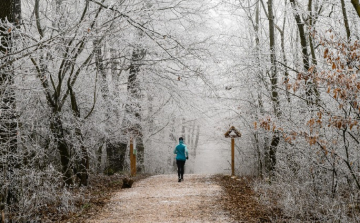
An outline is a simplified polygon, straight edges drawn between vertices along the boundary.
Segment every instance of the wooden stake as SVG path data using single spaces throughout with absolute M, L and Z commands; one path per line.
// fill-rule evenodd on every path
M 133 138 L 131 138 L 130 141 L 130 160 L 131 176 L 135 176 L 136 174 L 136 154 L 134 154 Z
M 2 218 L 2 222 L 6 223 L 5 222 L 5 213 L 3 209 L 1 213 Z
M 235 143 L 234 138 L 231 138 L 231 164 L 232 176 L 235 176 L 235 172 L 234 161 L 234 147 Z

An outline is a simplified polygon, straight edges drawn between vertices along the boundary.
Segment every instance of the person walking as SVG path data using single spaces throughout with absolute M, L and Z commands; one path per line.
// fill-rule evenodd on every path
M 179 140 L 179 144 L 175 147 L 174 154 L 176 154 L 176 162 L 178 170 L 178 182 L 180 182 L 183 180 L 184 170 L 185 161 L 188 159 L 188 151 L 187 147 L 184 143 L 183 141 L 184 141 L 182 137 L 180 137 Z

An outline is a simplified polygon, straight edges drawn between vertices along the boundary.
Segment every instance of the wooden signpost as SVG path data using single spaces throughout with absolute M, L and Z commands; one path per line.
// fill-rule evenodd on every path
M 225 137 L 227 138 L 231 138 L 231 164 L 232 176 L 235 176 L 235 167 L 234 163 L 235 157 L 234 159 L 235 154 L 234 147 L 235 147 L 235 143 L 234 139 L 238 137 L 241 137 L 241 133 L 233 126 L 231 126 L 229 130 L 225 133 Z
M 129 157 L 130 159 L 130 176 L 136 176 L 137 172 L 137 156 L 136 141 L 137 137 L 142 137 L 142 133 L 138 130 L 135 128 L 129 128 L 124 131 L 124 135 L 125 133 L 130 139 Z M 135 139 L 135 143 L 134 142 Z M 135 144 L 135 146 L 133 145 Z
M 134 149 L 133 138 L 132 136 L 130 139 L 130 149 L 129 153 L 130 159 L 130 167 L 131 173 L 130 171 L 131 176 L 135 176 L 136 174 L 136 149 Z

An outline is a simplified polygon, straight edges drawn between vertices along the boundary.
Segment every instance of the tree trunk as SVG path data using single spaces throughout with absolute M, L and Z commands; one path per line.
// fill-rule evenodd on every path
M 75 131 L 79 141 L 80 141 L 81 145 L 81 158 L 79 168 L 79 173 L 77 176 L 79 177 L 80 181 L 80 186 L 87 186 L 88 184 L 88 180 L 89 162 L 89 157 L 88 152 L 84 145 L 83 144 L 83 139 L 81 131 L 78 127 Z
M 97 71 L 100 74 L 101 78 L 101 85 L 100 90 L 105 103 L 105 107 L 106 109 L 105 114 L 106 118 L 109 118 L 110 116 L 111 110 L 110 99 L 109 101 L 110 92 L 107 80 L 107 73 L 103 62 L 102 47 L 100 40 L 96 40 L 93 42 L 95 49 L 95 60 Z
M 62 167 L 62 169 L 63 179 L 66 185 L 70 185 L 73 184 L 72 175 L 72 173 L 70 167 L 70 158 L 69 149 L 64 137 L 64 130 L 63 128 L 61 119 L 58 114 L 54 113 L 52 118 L 51 125 L 51 130 L 53 135 L 56 140 L 57 146 L 57 148 L 60 154 L 60 159 Z
M 260 146 L 260 143 L 258 137 L 258 133 L 256 133 L 258 132 L 254 133 L 254 135 L 256 151 L 255 151 L 256 153 L 258 165 L 258 177 L 263 178 L 263 165 L 261 152 L 259 144 Z
M 281 31 L 279 30 L 280 31 L 281 39 L 281 49 L 283 57 L 283 61 L 285 65 L 284 78 L 285 76 L 285 83 L 288 83 L 289 79 L 289 74 L 287 66 L 287 59 L 285 49 L 285 33 L 286 15 L 286 9 L 284 13 L 284 15 L 283 26 Z M 286 88 L 286 94 L 287 100 L 290 104 L 290 94 L 287 87 Z M 287 1 L 285 1 L 285 5 L 287 5 Z
M 200 134 L 200 127 L 198 124 L 196 128 L 196 131 L 195 135 L 196 133 L 195 140 L 192 150 L 193 149 L 194 151 L 194 158 L 196 157 L 198 145 Z
M 140 88 L 139 75 L 141 63 L 146 54 L 145 50 L 138 48 L 133 50 L 129 72 L 130 73 L 128 78 L 127 89 L 128 94 L 127 101 L 125 108 L 125 114 L 121 126 L 123 133 L 123 138 L 120 144 L 121 151 L 127 148 L 128 139 L 132 137 L 136 138 L 137 162 L 137 168 L 140 173 L 144 168 L 144 153 L 143 136 L 141 124 L 141 107 L 140 103 L 141 97 L 141 92 Z
M 312 65 L 314 68 L 312 72 L 314 74 L 316 74 L 317 58 L 316 59 L 315 49 L 313 43 L 312 33 L 308 33 L 310 50 L 312 59 L 311 58 L 312 64 Z M 317 17 L 317 7 L 315 7 L 315 14 L 313 13 L 312 6 L 312 0 L 309 0 L 308 5 L 308 12 L 310 16 L 309 19 L 309 23 L 310 29 L 315 25 Z M 312 77 L 313 80 L 311 85 L 310 86 L 313 90 L 316 98 L 314 102 L 319 103 L 320 98 L 319 97 L 319 92 L 316 86 L 316 77 Z
M 277 118 L 280 118 L 281 114 L 280 109 L 280 105 L 279 98 L 277 90 L 277 81 L 278 83 L 277 72 L 276 60 L 275 49 L 275 30 L 273 10 L 273 1 L 269 0 L 268 3 L 269 26 L 270 40 L 270 51 L 271 49 L 270 57 L 272 66 L 271 69 L 270 75 L 271 81 L 271 93 L 273 105 L 274 113 Z M 265 156 L 269 159 L 267 163 L 268 163 L 267 169 L 271 175 L 272 175 L 275 169 L 276 161 L 276 152 L 279 140 L 279 138 L 276 133 L 274 133 L 269 149 L 268 154 L 269 152 L 269 156 Z
M 275 36 L 274 29 L 275 31 L 274 21 L 274 17 L 272 7 L 272 0 L 269 0 L 268 3 L 269 23 L 270 43 L 270 51 L 271 51 L 270 55 L 271 63 L 272 65 L 270 74 L 271 88 L 271 92 L 272 98 L 271 98 L 273 102 L 274 113 L 277 117 L 280 116 L 279 104 L 279 98 L 277 90 L 277 81 L 278 83 L 277 72 L 276 60 L 275 49 Z
M 103 60 L 102 46 L 99 40 L 94 41 L 95 53 L 95 59 L 97 70 L 100 74 L 101 78 L 101 86 L 100 90 L 104 101 L 106 110 L 104 115 L 108 121 L 111 117 L 113 109 L 111 109 L 110 93 L 109 86 L 107 80 L 107 73 L 104 65 Z M 125 155 L 127 146 L 117 140 L 113 140 L 108 138 L 109 139 L 105 139 L 106 144 L 106 148 L 108 163 L 107 170 L 108 174 L 110 174 L 121 171 L 125 168 L 124 167 Z M 112 64 L 112 70 L 114 71 L 115 67 Z M 110 121 L 107 122 L 110 124 Z
M 259 31 L 260 23 L 260 1 L 258 1 L 256 6 L 255 19 L 255 24 L 254 28 L 256 35 L 255 39 L 256 47 L 256 51 L 257 55 L 256 62 L 258 69 L 258 75 L 259 77 L 263 76 L 263 72 L 260 65 L 260 59 L 261 55 L 260 48 L 260 35 Z M 266 148 L 266 144 L 262 147 L 260 147 L 260 143 L 257 136 L 259 134 L 255 132 L 254 136 L 255 138 L 256 148 L 258 148 L 258 160 L 259 176 L 263 177 L 263 172 L 262 174 L 263 166 L 263 155 L 262 157 L 260 148 L 262 149 Z M 261 115 L 264 115 L 264 110 L 262 98 L 260 92 L 257 92 L 257 98 L 258 104 L 256 114 L 256 120 L 258 120 L 259 116 L 258 117 L 258 113 L 259 111 Z M 267 142 L 267 138 L 264 138 L 264 141 Z M 265 6 L 264 9 L 265 11 Z
M 88 184 L 88 180 L 89 160 L 89 156 L 87 150 L 84 145 L 83 141 L 84 141 L 82 133 L 80 128 L 76 127 L 75 129 L 75 133 L 76 137 L 79 142 L 81 150 L 79 151 L 81 151 L 80 158 L 81 156 L 80 164 L 77 164 L 79 172 L 74 171 L 76 172 L 75 173 L 80 180 L 80 185 L 78 186 L 87 186 Z M 77 120 L 81 117 L 80 110 L 77 104 L 75 93 L 72 88 L 70 82 L 70 78 L 68 81 L 68 88 L 70 93 L 71 105 L 72 111 Z
M 175 135 L 175 118 L 172 118 L 170 128 L 169 137 L 171 143 L 172 141 L 175 145 L 177 142 L 177 137 Z M 173 155 L 171 157 L 170 155 L 169 163 L 168 163 L 172 168 L 172 169 L 174 172 L 177 168 L 175 156 L 174 157 L 173 152 L 175 147 L 174 146 L 170 146 L 169 154 Z
M 294 10 L 294 17 L 297 24 L 298 30 L 299 32 L 300 42 L 302 49 L 302 56 L 304 72 L 306 73 L 308 72 L 310 67 L 309 60 L 309 56 L 308 52 L 306 36 L 304 27 L 304 23 L 302 21 L 298 12 L 297 11 L 297 6 L 295 2 L 295 0 L 290 0 L 292 6 Z M 309 74 L 306 78 L 306 92 L 307 104 L 310 105 L 314 103 L 314 100 L 311 98 L 315 95 L 318 99 L 318 93 L 315 84 L 313 83 L 312 76 L 311 78 Z
M 353 3 L 354 8 L 356 11 L 359 17 L 360 17 L 360 5 L 359 0 L 351 0 L 352 5 Z
M 111 174 L 116 172 L 123 171 L 125 167 L 125 161 L 126 155 L 125 157 L 127 147 L 127 143 L 119 142 L 111 142 L 109 139 L 106 143 L 106 151 L 108 163 L 107 169 L 106 167 L 107 174 Z
M 141 95 L 139 75 L 141 63 L 146 54 L 145 49 L 137 48 L 133 50 L 130 68 L 130 74 L 128 80 L 128 84 L 127 88 L 130 99 L 134 103 L 127 104 L 127 112 L 129 116 L 132 120 L 130 123 L 130 135 L 136 136 L 137 156 L 137 164 L 140 173 L 144 168 L 144 150 L 142 128 L 140 123 L 141 121 L 141 108 L 140 103 Z
M 144 160 L 144 154 L 145 150 L 144 149 L 143 138 L 144 137 L 140 136 L 136 138 L 136 146 L 137 162 L 136 160 L 137 166 L 137 172 L 140 173 L 145 171 Z
M 20 162 L 16 153 L 18 153 L 17 148 L 17 128 L 16 109 L 15 92 L 13 88 L 15 74 L 13 70 L 13 67 L 10 63 L 0 70 L 0 107 L 1 111 L 0 120 L 0 156 L 4 158 L 4 163 L 0 163 L 0 169 L 2 170 L 4 178 L 3 178 L 6 182 L 10 182 L 10 186 L 4 184 L 4 182 L 0 182 L 0 211 L 2 215 L 1 220 L 5 222 L 5 215 L 6 207 L 17 201 L 17 192 L 15 188 L 14 182 L 16 178 L 14 169 L 20 168 Z M 0 21 L 6 23 L 6 20 L 19 28 L 21 17 L 21 0 L 8 0 L 0 2 Z M 5 27 L 0 27 L 0 52 L 4 55 L 11 53 L 14 42 L 12 38 L 13 30 L 4 26 Z M 9 60 L 9 58 L 6 58 L 1 61 L 5 65 Z
M 350 39 L 351 34 L 350 30 L 347 16 L 345 1 L 344 0 L 340 0 L 341 2 L 342 11 L 343 15 L 344 23 L 347 35 L 348 42 Z

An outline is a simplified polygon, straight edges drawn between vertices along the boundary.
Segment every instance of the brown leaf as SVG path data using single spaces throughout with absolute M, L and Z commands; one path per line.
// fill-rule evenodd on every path
M 324 57 L 325 59 L 328 55 L 328 53 L 329 51 L 327 47 L 324 52 Z

